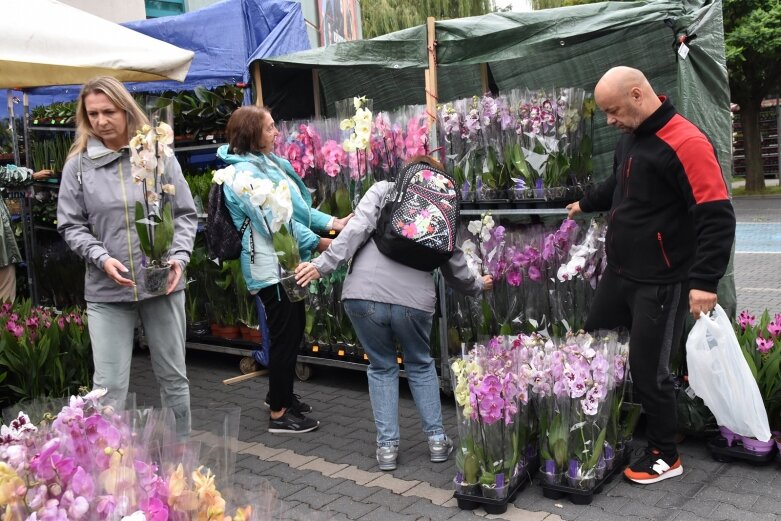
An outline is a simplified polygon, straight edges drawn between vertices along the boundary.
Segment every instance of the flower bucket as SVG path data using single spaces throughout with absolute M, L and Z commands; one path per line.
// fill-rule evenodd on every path
M 200 321 L 193 322 L 187 325 L 187 334 L 193 336 L 204 336 L 210 334 L 210 329 L 208 321 L 202 320 Z
M 481 491 L 480 489 L 480 485 L 476 483 L 472 484 L 467 483 L 463 482 L 463 477 L 460 472 L 456 474 L 453 480 L 454 489 L 456 493 L 465 495 L 476 496 L 480 496 Z
M 501 485 L 493 484 L 480 484 L 482 495 L 486 499 L 502 500 L 506 499 L 510 488 L 508 482 Z
M 308 292 L 308 288 L 300 286 L 296 282 L 294 273 L 289 273 L 283 269 L 280 280 L 280 282 L 287 295 L 288 299 L 292 302 L 296 302 L 304 300 Z
M 732 447 L 735 443 L 741 439 L 741 436 L 735 433 L 728 428 L 723 426 L 719 426 L 720 435 L 726 440 L 728 447 Z
M 145 288 L 146 292 L 152 295 L 163 295 L 166 290 L 170 268 L 168 265 L 160 266 L 152 266 L 144 266 Z
M 772 438 L 765 442 L 760 441 L 755 438 L 749 437 L 741 437 L 744 449 L 755 454 L 760 455 L 766 455 L 770 453 L 773 449 L 776 442 Z
M 548 484 L 557 485 L 563 482 L 564 473 L 557 471 L 555 460 L 544 460 L 540 468 L 540 477 L 542 484 Z
M 593 489 L 596 483 L 596 468 L 583 469 L 582 462 L 575 459 L 570 459 L 567 475 L 568 484 L 572 487 L 582 490 L 588 490 Z
M 603 457 L 605 464 L 605 472 L 609 472 L 613 468 L 615 461 L 616 454 L 614 448 L 607 442 L 605 442 L 602 459 Z

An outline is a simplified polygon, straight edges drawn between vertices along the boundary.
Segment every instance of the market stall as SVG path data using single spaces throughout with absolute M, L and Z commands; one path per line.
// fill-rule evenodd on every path
M 578 88 L 590 92 L 601 75 L 612 66 L 629 65 L 643 70 L 658 92 L 667 94 L 683 114 L 708 132 L 716 147 L 726 177 L 730 173 L 731 157 L 728 97 L 720 1 L 704 0 L 683 5 L 679 2 L 610 2 L 525 13 L 497 13 L 464 19 L 433 22 L 366 41 L 338 43 L 329 47 L 263 60 L 277 67 L 316 70 L 319 79 L 317 97 L 326 115 L 338 115 L 337 101 L 362 96 L 371 99 L 374 111 L 388 111 L 404 106 L 425 104 L 431 120 L 446 103 L 491 91 L 500 95 L 519 89 L 551 91 L 562 88 Z M 601 114 L 595 115 L 590 150 L 591 179 L 598 181 L 609 174 L 616 133 L 607 127 Z M 491 207 L 494 216 L 504 213 L 507 218 L 531 221 L 547 214 L 562 220 L 564 203 L 555 208 L 504 208 L 479 201 L 462 213 L 476 217 Z M 719 301 L 732 310 L 735 305 L 734 277 L 730 271 L 721 281 Z M 447 324 L 440 324 L 440 353 L 446 353 Z M 441 377 L 448 379 L 443 355 Z M 431 143 L 442 144 L 433 133 Z
M 286 0 L 226 0 L 202 9 L 178 16 L 127 23 L 123 27 L 70 8 L 88 18 L 77 26 L 63 25 L 60 30 L 71 39 L 84 33 L 77 28 L 89 26 L 97 18 L 96 27 L 112 26 L 140 41 L 152 41 L 171 48 L 181 48 L 192 62 L 191 66 L 172 78 L 178 81 L 143 81 L 157 78 L 149 75 L 119 76 L 128 81 L 128 89 L 140 98 L 154 98 L 146 93 L 164 93 L 174 106 L 177 140 L 175 150 L 186 173 L 200 174 L 215 162 L 215 149 L 224 142 L 223 131 L 231 111 L 243 103 L 251 103 L 248 61 L 251 56 L 268 56 L 309 48 L 300 2 Z M 100 72 L 84 68 L 85 76 L 77 80 L 53 79 L 41 84 L 47 87 L 25 88 L 22 96 L 24 116 L 23 129 L 16 134 L 24 133 L 24 161 L 17 150 L 17 161 L 32 166 L 60 169 L 74 132 L 74 100 L 81 85 L 64 85 L 82 81 Z M 56 208 L 57 183 L 37 185 L 37 199 L 27 199 L 35 205 L 36 219 L 31 223 L 27 218 L 28 228 L 25 238 L 30 252 L 38 242 L 35 233 L 47 242 L 56 239 L 52 209 Z M 101 49 L 101 39 L 119 41 L 119 37 L 111 38 L 97 30 L 95 43 L 89 44 L 80 39 L 81 48 Z M 30 289 L 36 301 L 41 293 L 49 295 L 58 291 L 33 282 Z M 143 47 L 143 57 L 158 62 L 164 51 Z M 117 56 L 133 56 L 132 50 L 122 51 L 118 47 L 102 46 Z M 46 24 L 31 23 L 24 25 L 46 31 Z M 56 256 L 68 255 L 66 251 L 54 245 Z M 49 264 L 59 267 L 63 263 L 53 258 Z M 8 91 L 9 107 L 14 94 Z M 43 258 L 43 255 L 28 255 L 28 258 Z M 49 273 L 50 267 L 39 267 Z M 73 288 L 63 293 L 75 293 Z M 40 51 L 45 54 L 50 46 Z

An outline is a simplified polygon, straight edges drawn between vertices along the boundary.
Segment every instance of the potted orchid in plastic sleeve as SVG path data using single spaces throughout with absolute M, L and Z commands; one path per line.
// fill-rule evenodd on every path
M 480 459 L 478 445 L 476 445 L 478 437 L 477 422 L 472 420 L 473 412 L 470 397 L 470 381 L 473 375 L 480 373 L 480 368 L 474 361 L 470 355 L 464 355 L 451 361 L 451 380 L 454 384 L 454 397 L 456 402 L 457 422 L 459 440 L 455 455 L 455 459 L 457 471 L 454 481 L 454 487 L 458 493 L 470 495 L 479 495 Z
M 168 254 L 174 238 L 174 221 L 172 200 L 175 195 L 175 187 L 165 169 L 167 159 L 174 155 L 170 146 L 174 140 L 173 130 L 168 124 L 161 122 L 154 127 L 145 124 L 130 141 L 131 161 L 131 172 L 135 183 L 141 184 L 143 192 L 143 201 L 137 201 L 135 207 L 135 222 L 141 248 L 146 258 L 147 263 L 144 267 L 146 290 L 153 295 L 162 295 L 166 289 L 169 271 Z
M 257 179 L 250 171 L 237 171 L 232 165 L 215 172 L 213 182 L 226 185 L 238 196 L 244 206 L 244 210 L 253 222 L 253 231 L 270 237 L 273 249 L 276 256 L 279 270 L 279 280 L 291 301 L 299 301 L 305 299 L 308 289 L 295 284 L 294 269 L 301 261 L 300 247 L 302 247 L 300 234 L 308 234 L 307 242 L 318 239 L 313 233 L 293 219 L 293 209 L 290 188 L 287 182 L 274 183 L 267 179 Z

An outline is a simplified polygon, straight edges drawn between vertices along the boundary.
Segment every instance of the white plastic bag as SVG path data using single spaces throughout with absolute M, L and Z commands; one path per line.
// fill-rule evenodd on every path
M 690 386 L 698 396 L 702 398 L 717 420 L 718 425 L 726 427 L 738 434 L 767 442 L 771 436 L 767 414 L 756 382 L 743 355 L 730 321 L 723 309 L 717 304 L 713 312 L 713 318 L 703 315 L 697 320 L 688 337 L 686 347 Z

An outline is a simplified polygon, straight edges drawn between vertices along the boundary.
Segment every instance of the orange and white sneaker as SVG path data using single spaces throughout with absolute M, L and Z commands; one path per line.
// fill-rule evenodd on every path
M 635 462 L 624 470 L 624 476 L 630 481 L 641 484 L 652 484 L 673 477 L 680 476 L 683 472 L 681 461 L 679 456 L 666 457 L 658 449 L 647 449 L 646 455 Z

